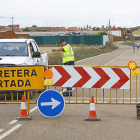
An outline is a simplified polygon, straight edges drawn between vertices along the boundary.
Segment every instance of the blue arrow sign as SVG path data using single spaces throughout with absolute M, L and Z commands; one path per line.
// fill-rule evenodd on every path
M 38 98 L 37 105 L 40 112 L 42 114 L 46 117 L 55 117 L 62 113 L 63 110 L 65 106 L 65 101 L 62 95 L 62 94 L 55 90 L 46 90 L 48 91 L 44 91 L 43 94 L 42 92 Z

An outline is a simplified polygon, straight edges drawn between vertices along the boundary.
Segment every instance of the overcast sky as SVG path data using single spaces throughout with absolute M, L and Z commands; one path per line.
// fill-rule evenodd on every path
M 133 1 L 127 0 L 73 0 L 68 0 L 70 1 L 64 0 L 0 0 L 0 17 L 14 17 L 13 22 L 20 25 L 20 28 L 31 26 L 35 24 L 39 27 L 49 26 L 54 27 L 61 27 L 59 26 L 68 27 L 73 27 L 71 26 L 82 27 L 89 25 L 87 26 L 95 27 L 99 26 L 100 28 L 103 24 L 106 27 L 109 23 L 109 18 L 111 26 L 122 27 L 131 27 L 140 26 L 140 20 L 139 16 L 140 10 L 140 0 L 131 0 Z M 0 18 L 0 26 L 4 25 L 6 26 L 10 24 L 12 24 L 12 18 Z

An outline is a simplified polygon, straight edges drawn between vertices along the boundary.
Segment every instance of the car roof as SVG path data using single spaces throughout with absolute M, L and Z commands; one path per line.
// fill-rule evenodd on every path
M 0 39 L 0 42 L 23 42 L 34 41 L 32 39 Z

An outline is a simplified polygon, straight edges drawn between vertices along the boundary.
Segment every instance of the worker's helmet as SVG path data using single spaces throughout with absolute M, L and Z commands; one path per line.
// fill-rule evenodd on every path
M 61 42 L 66 42 L 66 40 L 62 38 L 62 39 L 59 40 L 59 44 L 63 43 Z

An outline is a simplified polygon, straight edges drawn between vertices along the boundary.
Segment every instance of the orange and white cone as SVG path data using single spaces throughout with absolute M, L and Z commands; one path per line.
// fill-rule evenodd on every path
M 100 119 L 101 118 L 97 118 L 96 113 L 95 107 L 94 98 L 95 97 L 91 96 L 91 101 L 90 105 L 89 114 L 88 118 L 85 118 L 86 121 L 99 121 Z
M 22 94 L 22 98 L 21 107 L 20 116 L 16 118 L 18 119 L 16 120 L 31 120 L 32 118 L 27 115 L 27 112 L 25 100 L 25 96 L 23 95 Z

